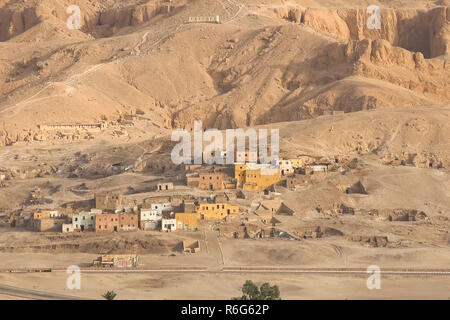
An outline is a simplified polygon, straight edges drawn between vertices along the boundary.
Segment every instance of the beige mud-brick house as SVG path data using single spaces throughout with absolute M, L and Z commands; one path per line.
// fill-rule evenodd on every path
M 123 205 L 124 201 L 123 197 L 121 192 L 104 192 L 106 193 L 95 194 L 95 201 L 96 209 L 102 209 L 100 210 L 110 211 L 114 212 L 118 207 Z
M 66 221 L 65 219 L 59 218 L 45 218 L 43 219 L 33 219 L 32 226 L 33 230 L 39 232 L 59 232 L 62 230 L 62 226 Z
M 211 173 L 202 173 L 190 175 L 186 177 L 187 181 L 187 186 L 204 190 L 221 190 L 224 188 L 223 177 L 223 173 Z
M 72 223 L 64 223 L 66 224 L 62 224 L 62 231 L 63 233 L 67 233 L 74 232 L 74 227 Z
M 199 184 L 198 188 L 204 190 L 222 190 L 223 188 L 223 173 L 200 173 L 199 176 Z
M 162 182 L 164 183 L 159 183 L 157 186 L 157 191 L 166 191 L 173 190 L 174 188 L 174 186 L 172 182 Z

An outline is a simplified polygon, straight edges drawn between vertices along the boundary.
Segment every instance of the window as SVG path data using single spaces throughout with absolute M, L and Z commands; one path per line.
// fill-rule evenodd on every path
M 101 225 L 100 224 L 99 229 L 101 229 Z

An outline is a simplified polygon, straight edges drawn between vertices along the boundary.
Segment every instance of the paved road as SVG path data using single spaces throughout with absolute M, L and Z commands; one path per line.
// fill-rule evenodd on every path
M 75 296 L 71 296 L 52 293 L 27 289 L 6 285 L 0 284 L 0 294 L 5 295 L 24 298 L 28 299 L 49 300 L 80 300 L 84 299 Z

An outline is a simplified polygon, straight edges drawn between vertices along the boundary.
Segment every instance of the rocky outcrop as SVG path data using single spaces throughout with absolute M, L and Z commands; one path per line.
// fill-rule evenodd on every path
M 333 205 L 332 213 L 335 214 L 345 214 L 354 215 L 355 213 L 355 209 L 351 207 L 347 206 L 342 203 L 338 203 Z
M 38 17 L 34 8 L 26 8 L 21 11 L 15 11 L 8 9 L 0 9 L 0 41 L 5 41 L 16 35 L 20 34 L 33 26 L 39 21 Z
M 427 215 L 422 211 L 410 209 L 387 209 L 383 210 L 379 210 L 379 216 L 389 221 L 422 221 L 427 219 Z
M 159 14 L 165 13 L 169 13 L 174 6 L 168 3 L 152 1 L 147 1 L 149 2 L 137 5 L 124 6 L 119 3 L 112 7 L 108 7 L 97 4 L 80 4 L 81 14 L 81 31 L 92 34 L 97 37 L 106 36 L 110 36 L 119 28 L 138 25 L 148 21 Z M 68 6 L 57 2 L 48 3 L 48 1 L 42 0 L 35 4 L 25 4 L 21 6 L 10 4 L 0 8 L 0 41 L 6 41 L 16 36 L 21 34 L 34 26 L 50 17 L 54 17 L 61 21 L 61 23 L 65 24 L 69 16 L 66 11 Z
M 364 186 L 361 182 L 362 181 L 358 181 L 346 189 L 346 193 L 349 194 L 367 194 L 367 192 Z
M 411 153 L 403 152 L 398 154 L 394 154 L 390 153 L 382 155 L 380 159 L 381 162 L 386 165 L 401 166 L 414 166 L 420 168 L 432 168 L 436 169 L 447 168 L 450 166 L 450 158 L 447 153 L 425 152 Z
M 445 101 L 450 101 L 450 92 L 448 75 L 450 71 L 450 65 L 443 60 L 435 59 L 425 59 L 421 52 L 413 52 L 397 47 L 391 45 L 389 41 L 380 39 L 376 40 L 370 40 L 367 39 L 359 41 L 351 41 L 346 44 L 335 43 L 329 46 L 315 61 L 315 66 L 320 69 L 341 70 L 345 70 L 348 76 L 358 76 L 380 80 L 395 84 L 409 90 L 432 97 L 437 97 Z M 367 109 L 383 106 L 383 101 L 379 98 L 374 97 L 372 102 L 368 101 L 364 101 Z M 400 74 L 393 69 L 400 68 L 404 71 Z M 329 101 L 329 104 L 335 104 L 340 101 Z M 426 105 L 426 99 L 421 102 Z M 347 65 L 346 69 L 343 69 L 345 63 Z M 345 109 L 338 110 L 351 111 Z
M 303 8 L 277 9 L 276 13 L 282 18 L 297 23 L 301 23 L 314 29 L 326 33 L 343 40 L 361 40 L 368 39 L 373 40 L 380 39 L 388 41 L 391 45 L 401 47 L 413 52 L 421 52 L 425 58 L 450 55 L 450 8 L 444 6 L 428 10 L 406 9 L 381 9 L 381 29 L 368 29 L 366 23 L 369 16 L 365 9 L 329 9 Z
M 388 237 L 386 236 L 366 236 L 356 235 L 352 235 L 347 238 L 349 241 L 358 242 L 365 246 L 372 247 L 385 247 L 389 244 Z
M 329 236 L 343 236 L 344 234 L 343 232 L 337 229 L 329 227 L 321 226 L 307 226 L 303 227 L 300 227 L 295 229 L 293 232 L 294 235 L 300 238 L 308 239 L 309 238 L 315 239 L 316 238 L 321 238 Z

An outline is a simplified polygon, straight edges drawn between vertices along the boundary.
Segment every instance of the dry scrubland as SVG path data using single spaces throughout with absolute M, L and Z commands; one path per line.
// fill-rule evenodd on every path
M 0 182 L 0 269 L 49 267 L 60 268 L 90 262 L 101 252 L 139 251 L 144 268 L 201 267 L 214 273 L 224 267 L 366 267 L 372 264 L 387 268 L 448 269 L 450 258 L 450 137 L 450 2 L 446 0 L 351 1 L 311 0 L 304 1 L 208 0 L 139 1 L 108 1 L 0 0 L 0 169 L 12 179 Z M 42 206 L 29 203 L 31 193 L 49 207 L 57 208 L 69 202 L 89 201 L 95 192 L 123 189 L 136 201 L 155 194 L 152 190 L 160 179 L 177 180 L 175 192 L 199 195 L 210 194 L 182 186 L 182 172 L 170 166 L 170 132 L 176 128 L 192 128 L 194 120 L 203 120 L 204 127 L 221 129 L 247 127 L 280 128 L 280 155 L 290 157 L 343 158 L 351 164 L 345 171 L 307 177 L 296 190 L 279 187 L 284 202 L 297 213 L 291 217 L 279 216 L 280 228 L 298 236 L 300 240 L 232 239 L 229 235 L 240 223 L 216 225 L 222 232 L 220 237 L 209 227 L 196 233 L 135 232 L 103 235 L 38 233 L 8 226 L 15 220 Z M 83 290 L 74 293 L 65 289 L 65 274 L 0 274 L 1 284 L 87 298 L 99 298 L 105 287 L 116 290 L 121 298 L 228 298 L 238 294 L 239 287 L 247 278 L 279 284 L 283 298 L 449 298 L 449 278 L 387 276 L 380 291 L 365 288 L 365 277 L 264 274 L 175 274 L 169 282 L 165 275 L 83 275 Z M 262 195 L 254 194 L 236 201 L 243 210 L 242 217 L 259 228 L 262 224 L 251 208 L 262 199 Z M 365 26 L 365 7 L 375 4 L 382 8 L 381 30 L 368 30 Z M 67 30 L 65 8 L 74 2 L 82 8 L 82 29 Z M 186 256 L 176 250 L 181 240 L 199 239 L 204 249 L 199 254 Z M 106 128 L 90 131 L 71 128 L 55 130 L 44 126 L 106 123 Z M 187 24 L 188 16 L 220 16 L 222 24 Z M 393 214 L 391 209 L 416 210 L 425 213 L 426 219 L 404 219 Z M 115 172 L 112 165 L 119 162 L 134 169 L 126 172 Z M 322 235 L 315 239 L 302 239 L 318 227 Z M 342 205 L 353 209 L 355 214 L 343 214 L 335 210 Z M 379 237 L 383 242 L 365 243 L 362 236 Z M 0 286 L 0 298 L 13 298 Z M 358 185 L 356 192 L 346 193 L 347 188 Z

